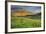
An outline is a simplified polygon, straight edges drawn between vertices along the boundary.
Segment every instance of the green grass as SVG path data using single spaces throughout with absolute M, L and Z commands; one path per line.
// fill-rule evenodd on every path
M 11 20 L 11 28 L 32 28 L 41 27 L 41 20 L 39 19 L 34 19 L 21 17 L 12 17 Z

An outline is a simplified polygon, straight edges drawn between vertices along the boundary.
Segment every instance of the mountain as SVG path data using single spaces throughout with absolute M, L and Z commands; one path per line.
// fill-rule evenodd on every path
M 38 14 L 34 14 L 37 15 L 41 15 L 41 13 L 36 13 Z
M 33 12 L 31 11 L 26 10 L 22 9 L 20 9 L 12 11 L 12 16 L 24 16 L 29 15 L 33 15 Z

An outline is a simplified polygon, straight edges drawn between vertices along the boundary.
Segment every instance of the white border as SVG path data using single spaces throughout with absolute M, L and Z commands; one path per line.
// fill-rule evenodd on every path
M 43 15 L 44 17 L 43 5 L 44 4 L 38 4 L 26 3 L 22 3 L 12 2 L 8 2 L 8 32 L 15 32 L 26 31 L 30 31 L 39 30 L 43 30 L 44 26 L 43 27 L 44 22 L 43 17 L 44 19 Z M 42 10 L 41 14 L 42 12 L 41 19 L 41 27 L 39 28 L 22 28 L 18 29 L 20 28 L 15 29 L 11 29 L 11 25 L 10 27 L 11 23 L 11 5 L 16 5 L 27 6 L 41 6 L 41 12 Z

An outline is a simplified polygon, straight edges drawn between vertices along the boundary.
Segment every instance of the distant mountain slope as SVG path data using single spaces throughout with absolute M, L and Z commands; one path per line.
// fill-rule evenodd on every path
M 21 9 L 22 10 L 18 9 L 20 10 L 16 10 L 12 11 L 12 15 L 15 16 L 24 16 L 29 15 L 33 15 L 33 12 L 31 11 L 29 11 Z
M 35 15 L 33 16 L 37 15 L 41 15 L 41 13 L 37 13 L 35 14 L 34 12 L 22 9 L 18 9 L 16 10 L 12 10 L 11 12 L 13 17 L 14 16 L 23 16 L 30 15 L 28 16 Z
M 36 13 L 38 14 L 34 14 L 37 15 L 41 15 L 41 13 Z

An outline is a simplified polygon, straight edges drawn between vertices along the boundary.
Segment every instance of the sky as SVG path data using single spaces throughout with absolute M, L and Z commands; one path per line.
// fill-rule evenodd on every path
M 15 10 L 22 9 L 34 12 L 34 13 L 38 13 L 41 12 L 41 6 L 21 6 L 15 5 L 11 5 L 11 10 Z

